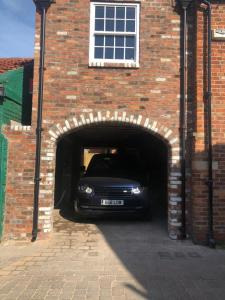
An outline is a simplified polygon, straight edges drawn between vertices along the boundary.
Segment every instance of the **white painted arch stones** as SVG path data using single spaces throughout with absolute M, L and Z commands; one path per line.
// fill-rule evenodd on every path
M 181 214 L 182 216 L 181 204 L 182 200 L 180 196 L 181 181 L 180 162 L 180 158 L 179 137 L 173 133 L 171 129 L 159 124 L 159 122 L 140 115 L 131 114 L 125 111 L 99 111 L 87 113 L 77 113 L 76 115 L 70 116 L 64 120 L 52 126 L 45 135 L 44 142 L 46 146 L 42 152 L 41 162 L 42 166 L 42 180 L 40 192 L 40 199 L 44 198 L 50 201 L 44 201 L 45 205 L 40 207 L 40 223 L 42 226 L 44 234 L 52 231 L 52 218 L 51 209 L 53 205 L 55 166 L 57 141 L 64 135 L 81 129 L 82 127 L 93 124 L 93 125 L 101 123 L 103 127 L 106 122 L 116 122 L 122 126 L 127 123 L 134 126 L 140 127 L 140 129 L 149 131 L 149 133 L 164 141 L 168 147 L 168 168 L 169 172 L 168 177 L 168 228 L 169 236 L 173 239 L 179 239 L 181 236 Z

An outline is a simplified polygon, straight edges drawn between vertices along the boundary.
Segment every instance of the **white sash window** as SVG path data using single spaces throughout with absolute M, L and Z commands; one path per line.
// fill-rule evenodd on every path
M 89 51 L 90 59 L 89 57 L 90 63 L 96 62 L 123 63 L 133 63 L 138 64 L 139 58 L 139 4 L 135 3 L 111 3 L 91 2 L 91 9 L 90 32 L 90 53 Z

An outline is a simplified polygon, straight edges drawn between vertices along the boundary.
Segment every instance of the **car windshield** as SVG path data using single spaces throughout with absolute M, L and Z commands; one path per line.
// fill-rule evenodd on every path
M 127 157 L 116 154 L 108 154 L 110 155 L 102 154 L 98 154 L 94 156 L 93 157 L 88 167 L 86 172 L 86 176 L 91 177 L 112 177 L 127 178 L 137 180 L 141 180 L 144 174 L 143 170 L 141 167 L 140 163 L 138 163 L 138 160 L 133 157 Z

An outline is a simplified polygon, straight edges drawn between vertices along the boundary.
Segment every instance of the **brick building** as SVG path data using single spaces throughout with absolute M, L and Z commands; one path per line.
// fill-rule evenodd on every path
M 135 148 L 141 153 L 152 176 L 163 191 L 163 199 L 167 214 L 169 236 L 174 239 L 182 237 L 182 204 L 181 189 L 180 122 L 182 47 L 182 10 L 175 5 L 175 1 L 168 0 L 118 1 L 58 0 L 49 8 L 47 16 L 44 87 L 43 125 L 41 159 L 41 178 L 39 200 L 39 226 L 41 230 L 40 237 L 48 236 L 53 230 L 53 216 L 54 198 L 60 197 L 65 189 L 70 195 L 74 183 L 73 179 L 80 166 L 83 148 L 94 147 L 115 147 L 119 145 Z M 207 126 L 205 93 L 207 86 L 207 7 L 194 0 L 188 11 L 187 127 L 186 145 L 187 149 L 186 178 L 186 234 L 195 241 L 206 242 L 208 227 L 208 187 L 206 183 L 208 176 Z M 33 193 L 34 187 L 35 135 L 37 108 L 38 77 L 40 40 L 40 17 L 37 13 L 36 32 L 34 80 L 34 94 L 32 116 L 32 125 L 27 132 L 22 126 L 14 128 L 5 127 L 4 131 L 9 143 L 9 161 L 8 168 L 4 233 L 4 239 L 30 238 L 32 229 Z M 213 203 L 214 215 L 214 234 L 216 240 L 225 240 L 225 207 L 224 176 L 225 168 L 224 147 L 225 137 L 223 131 L 225 127 L 224 115 L 225 45 L 222 34 L 219 30 L 225 28 L 225 3 L 221 1 L 212 1 L 212 29 L 216 36 L 212 40 L 212 105 L 213 161 L 214 193 Z
M 7 164 L 7 147 L 8 141 L 2 131 L 2 127 L 6 124 L 10 124 L 10 122 L 16 124 L 30 125 L 31 121 L 32 97 L 33 62 L 33 59 L 11 58 L 0 58 L 0 86 L 3 96 L 0 97 L 0 239 L 2 234 L 4 216 L 5 196 Z

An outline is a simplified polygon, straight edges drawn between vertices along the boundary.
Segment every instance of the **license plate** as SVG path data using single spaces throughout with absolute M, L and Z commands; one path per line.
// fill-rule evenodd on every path
M 124 205 L 124 201 L 122 200 L 112 200 L 102 199 L 101 201 L 101 205 L 108 206 L 119 206 Z

